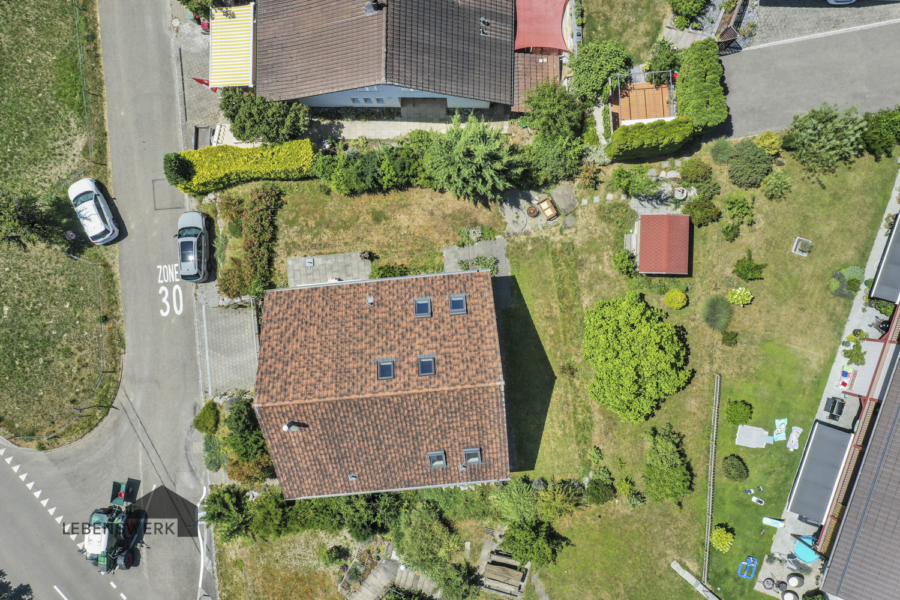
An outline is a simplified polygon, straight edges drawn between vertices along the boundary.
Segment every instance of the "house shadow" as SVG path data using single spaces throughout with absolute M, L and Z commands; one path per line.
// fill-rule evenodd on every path
M 501 341 L 508 412 L 508 429 L 512 471 L 526 471 L 535 469 L 548 411 L 556 381 L 555 374 L 515 277 L 510 275 L 502 284 L 508 285 L 512 301 L 511 305 L 499 308 L 501 315 Z

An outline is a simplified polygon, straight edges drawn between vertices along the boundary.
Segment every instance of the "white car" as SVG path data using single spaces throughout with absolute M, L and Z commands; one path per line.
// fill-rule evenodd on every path
M 116 238 L 119 232 L 107 202 L 96 181 L 92 179 L 87 178 L 78 181 L 69 187 L 68 194 L 78 217 L 91 242 L 95 244 L 104 244 Z

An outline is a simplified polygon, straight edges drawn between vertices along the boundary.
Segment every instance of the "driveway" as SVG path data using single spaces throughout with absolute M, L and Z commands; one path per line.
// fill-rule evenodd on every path
M 204 492 L 205 472 L 191 461 L 192 421 L 201 401 L 192 285 L 179 281 L 173 268 L 175 248 L 172 236 L 185 205 L 185 196 L 166 184 L 161 166 L 164 153 L 182 148 L 173 46 L 169 28 L 172 16 L 167 1 L 99 0 L 114 195 L 128 235 L 119 245 L 126 348 L 123 376 L 114 409 L 93 433 L 68 447 L 44 453 L 6 447 L 0 465 L 0 506 L 7 518 L 0 546 L 0 563 L 13 582 L 31 584 L 36 598 L 162 600 L 198 598 L 202 551 L 209 555 L 196 536 L 148 535 L 138 568 L 103 578 L 76 550 L 84 536 L 63 534 L 63 524 L 86 521 L 92 509 L 107 506 L 113 480 L 139 479 L 138 497 L 163 486 L 196 503 Z M 203 575 L 203 586 L 215 590 L 214 578 L 208 570 Z M 195 526 L 196 515 L 185 515 L 183 525 Z
M 758 45 L 817 34 L 900 19 L 900 2 L 893 0 L 859 0 L 853 4 L 842 6 L 829 5 L 825 0 L 760 0 L 757 15 L 758 32 L 753 41 L 753 45 Z
M 769 129 L 776 130 L 788 128 L 794 114 L 804 112 L 825 102 L 837 104 L 842 108 L 858 105 L 860 113 L 893 107 L 900 103 L 900 75 L 896 72 L 900 60 L 900 23 L 763 47 L 755 47 L 721 58 L 725 68 L 725 81 L 730 119 L 711 134 L 738 137 L 754 135 Z

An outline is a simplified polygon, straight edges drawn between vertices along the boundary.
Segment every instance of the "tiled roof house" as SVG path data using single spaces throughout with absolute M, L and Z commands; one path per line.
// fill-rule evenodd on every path
M 418 105 L 487 109 L 493 104 L 523 106 L 526 91 L 547 80 L 560 81 L 560 55 L 568 49 L 563 35 L 566 1 L 519 0 L 524 12 L 517 18 L 517 0 L 259 0 L 246 6 L 217 8 L 212 11 L 210 86 L 215 87 L 238 86 L 255 87 L 259 94 L 272 101 L 297 100 L 314 107 L 401 108 Z
M 490 272 L 479 271 L 324 284 L 266 292 L 256 388 L 256 410 L 286 499 L 294 499 L 509 480 L 510 465 L 503 375 Z
M 690 270 L 690 217 L 686 215 L 667 215 L 641 215 L 636 228 L 638 269 L 639 273 L 648 274 L 688 275 Z

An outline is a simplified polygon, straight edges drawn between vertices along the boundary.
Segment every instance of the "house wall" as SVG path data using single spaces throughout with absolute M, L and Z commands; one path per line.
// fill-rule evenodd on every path
M 312 107 L 364 107 L 368 108 L 387 107 L 399 108 L 401 104 L 401 98 L 447 98 L 447 108 L 453 109 L 460 108 L 469 108 L 486 109 L 490 107 L 489 102 L 426 92 L 389 85 L 379 85 L 358 89 L 301 98 L 300 102 Z M 354 102 L 354 97 L 359 102 Z

